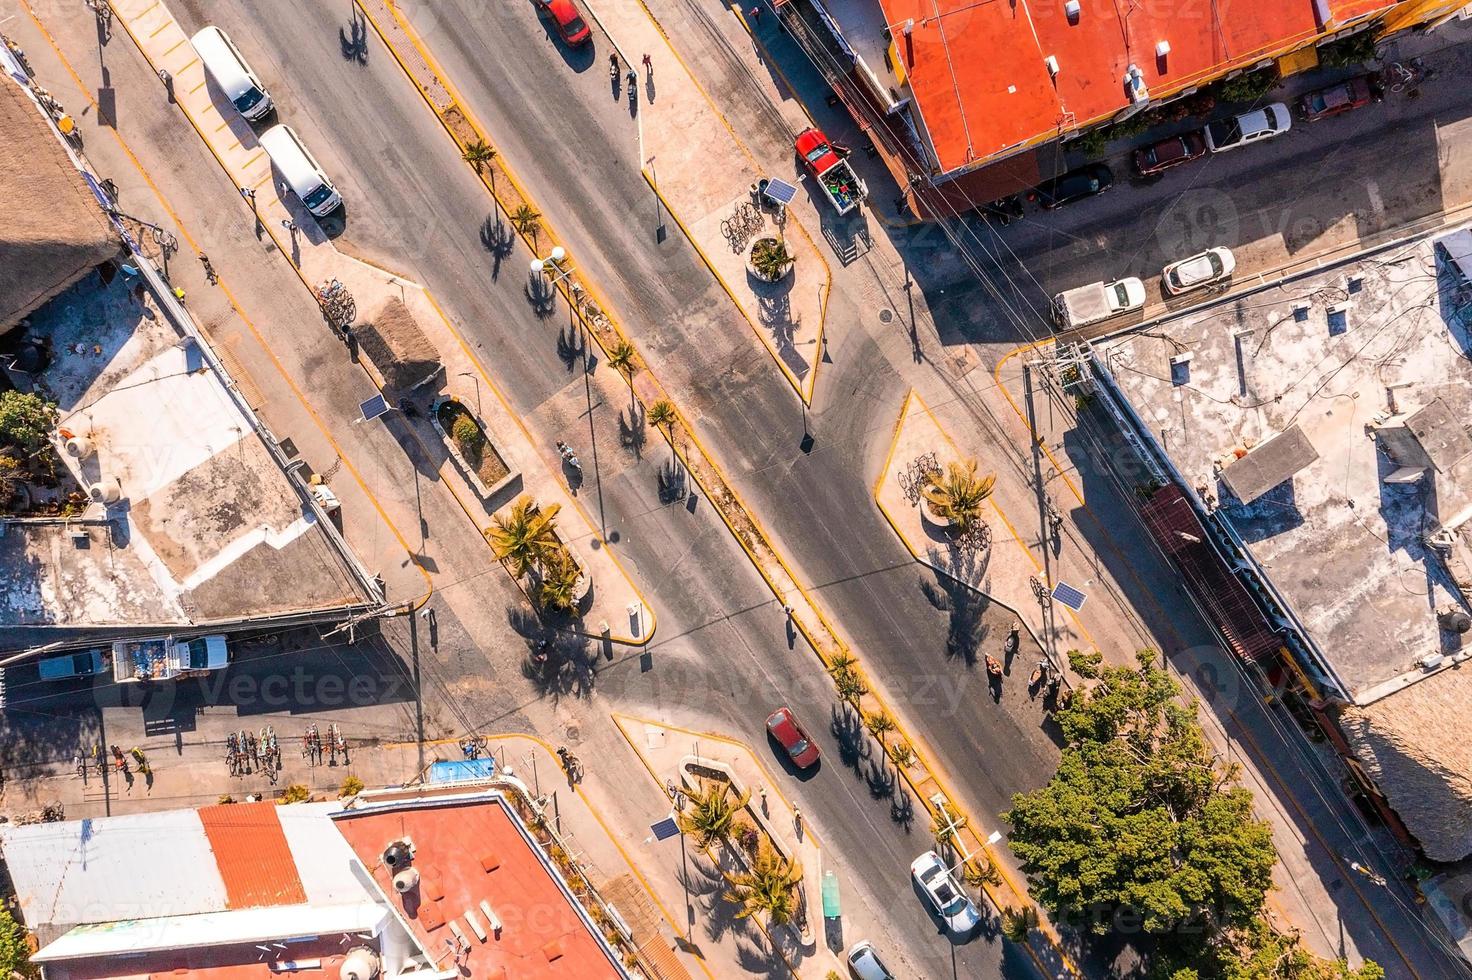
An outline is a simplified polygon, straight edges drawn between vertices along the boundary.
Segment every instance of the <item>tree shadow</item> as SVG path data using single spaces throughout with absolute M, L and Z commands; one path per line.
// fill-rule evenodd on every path
M 348 28 L 339 28 L 339 38 L 342 55 L 345 61 L 367 66 L 369 56 L 367 27 L 366 20 L 358 8 L 353 7 Z
M 958 660 L 969 668 L 976 665 L 980 648 L 991 630 L 986 620 L 986 614 L 991 605 L 991 600 L 983 594 L 944 574 L 937 574 L 933 580 L 925 577 L 919 578 L 918 582 L 921 593 L 936 610 L 949 613 L 945 653 L 948 660 Z
M 898 782 L 897 774 L 886 761 L 887 756 L 877 756 L 868 762 L 864 769 L 864 778 L 872 798 L 882 800 L 891 798 L 896 791 Z
M 847 767 L 853 770 L 856 776 L 863 777 L 862 767 L 865 761 L 872 757 L 873 747 L 859 714 L 848 702 L 837 702 L 832 706 L 830 716 L 830 732 L 838 742 L 840 761 Z
M 592 696 L 596 683 L 598 652 L 589 637 L 569 631 L 567 620 L 560 622 L 555 617 L 543 617 L 518 606 L 508 610 L 508 623 L 527 643 L 527 654 L 521 665 L 521 673 L 537 690 L 540 696 L 549 697 L 555 705 L 564 698 L 587 699 Z
M 558 293 L 556 289 L 545 275 L 539 274 L 530 274 L 525 289 L 525 295 L 532 308 L 533 313 L 540 319 L 547 319 L 555 313 Z
M 503 221 L 499 209 L 485 218 L 480 229 L 480 239 L 483 246 L 492 257 L 491 279 L 497 281 L 502 262 L 513 252 L 515 245 L 515 238 L 509 226 Z
M 568 327 L 559 330 L 557 340 L 557 356 L 569 373 L 577 369 L 586 352 L 586 341 L 582 332 L 573 327 Z
M 618 419 L 621 446 L 632 450 L 636 458 L 642 458 L 642 452 L 648 440 L 648 434 L 646 422 L 646 412 L 642 404 L 635 401 L 631 405 L 627 413 L 621 410 Z
M 685 498 L 688 493 L 688 479 L 687 472 L 683 466 L 673 461 L 669 461 L 661 464 L 658 471 L 658 496 L 661 503 L 667 504 L 676 502 Z
M 906 790 L 901 787 L 891 800 L 890 805 L 890 817 L 907 835 L 912 832 L 916 815 L 914 801 Z

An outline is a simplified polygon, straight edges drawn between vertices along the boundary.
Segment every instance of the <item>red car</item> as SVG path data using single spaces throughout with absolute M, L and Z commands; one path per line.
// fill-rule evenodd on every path
M 815 175 L 820 175 L 842 159 L 834 150 L 824 134 L 816 128 L 810 128 L 797 135 L 795 142 L 796 151 Z
M 1377 79 L 1372 75 L 1362 75 L 1348 79 L 1341 83 L 1308 93 L 1301 97 L 1297 107 L 1300 118 L 1305 121 L 1313 121 L 1346 112 L 1380 100 L 1384 96 Z
M 766 724 L 769 734 L 777 740 L 787 752 L 793 763 L 800 768 L 809 768 L 820 759 L 820 750 L 798 723 L 790 708 L 783 706 L 772 713 L 768 718 Z
M 536 0 L 541 10 L 551 17 L 561 38 L 570 46 L 579 46 L 588 42 L 591 37 L 591 31 L 572 0 Z
M 1134 164 L 1138 173 L 1143 176 L 1156 174 L 1204 156 L 1208 150 L 1203 134 L 1199 130 L 1161 141 L 1150 146 L 1137 149 L 1134 154 Z

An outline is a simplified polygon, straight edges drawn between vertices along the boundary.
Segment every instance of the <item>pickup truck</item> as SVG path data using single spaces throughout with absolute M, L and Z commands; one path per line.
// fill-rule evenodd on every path
M 867 195 L 867 189 L 846 160 L 832 146 L 825 135 L 817 128 L 810 128 L 797 135 L 795 143 L 796 151 L 830 203 L 841 217 L 852 212 Z
M 1080 328 L 1144 306 L 1147 293 L 1141 280 L 1133 276 L 1108 283 L 1097 282 L 1065 291 L 1055 296 L 1053 304 L 1053 319 L 1058 330 L 1063 331 Z
M 112 645 L 113 678 L 120 682 L 170 680 L 190 673 L 210 671 L 226 666 L 230 660 L 226 637 L 216 634 L 182 640 L 172 636 L 115 641 Z

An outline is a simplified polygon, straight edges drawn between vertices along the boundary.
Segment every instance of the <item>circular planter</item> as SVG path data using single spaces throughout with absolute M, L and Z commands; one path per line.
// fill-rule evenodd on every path
M 795 265 L 795 258 L 786 265 L 780 275 L 774 278 L 764 275 L 754 264 L 753 257 L 758 247 L 765 243 L 778 243 L 779 239 L 768 237 L 763 237 L 755 240 L 748 252 L 746 268 L 749 275 L 753 278 L 761 282 L 772 284 L 780 282 L 792 275 Z

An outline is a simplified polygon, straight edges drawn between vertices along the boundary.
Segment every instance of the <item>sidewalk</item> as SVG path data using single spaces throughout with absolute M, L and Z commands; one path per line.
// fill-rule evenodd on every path
M 715 736 L 703 735 L 653 721 L 614 714 L 613 721 L 646 768 L 651 779 L 668 797 L 668 787 L 674 786 L 686 794 L 699 790 L 701 769 L 726 774 L 736 794 L 748 793 L 751 799 L 741 817 L 758 826 L 775 841 L 778 848 L 801 865 L 806 922 L 775 928 L 755 919 L 747 920 L 762 932 L 764 945 L 779 956 L 793 976 L 819 978 L 831 970 L 842 972 L 841 949 L 817 943 L 824 930 L 821 889 L 824 874 L 821 845 L 814 830 L 802 820 L 796 809 L 745 744 Z M 704 886 L 693 898 L 704 910 L 706 919 L 713 923 L 727 919 L 733 909 L 721 896 L 726 888 L 726 875 L 740 872 L 727 855 L 723 860 L 707 848 L 702 851 L 705 866 L 684 877 L 692 890 Z
M 654 616 L 562 480 L 551 473 L 548 458 L 537 453 L 527 429 L 423 287 L 339 252 L 319 223 L 290 192 L 277 188 L 271 162 L 248 124 L 217 95 L 184 32 L 163 2 L 120 0 L 113 7 L 115 15 L 154 68 L 169 74 L 174 101 L 247 199 L 256 217 L 258 238 L 262 231 L 293 264 L 304 286 L 317 288 L 333 280 L 341 281 L 356 302 L 356 327 L 381 319 L 390 300 L 401 302 L 433 347 L 444 370 L 444 383 L 437 390 L 474 409 L 494 453 L 499 450 L 508 469 L 520 477 L 495 496 L 485 495 L 471 483 L 428 417 L 429 404 L 420 404 L 424 415 L 400 420 L 464 513 L 483 533 L 495 514 L 507 510 L 524 494 L 545 505 L 556 504 L 562 509 L 558 527 L 575 560 L 592 582 L 581 612 L 591 631 L 618 643 L 646 643 L 654 630 Z M 382 371 L 368 368 L 375 385 L 395 405 L 398 393 L 387 389 Z M 482 382 L 495 397 L 482 399 Z M 408 393 L 419 402 L 428 402 L 417 391 Z
M 825 348 L 823 333 L 831 274 L 825 257 L 791 211 L 781 227 L 766 213 L 757 229 L 727 237 L 722 226 L 734 221 L 736 208 L 751 200 L 749 188 L 771 172 L 764 171 L 693 77 L 675 49 L 640 4 L 596 0 L 587 7 L 609 35 L 623 59 L 623 70 L 637 69 L 642 158 L 646 178 L 804 401 L 810 403 Z M 747 271 L 750 244 L 761 237 L 780 237 L 796 260 L 793 272 L 780 282 L 769 285 Z M 654 66 L 646 71 L 639 62 L 646 53 Z M 804 180 L 797 193 L 814 193 Z

